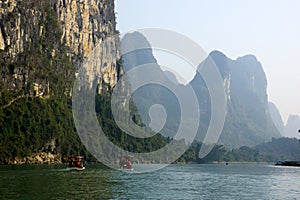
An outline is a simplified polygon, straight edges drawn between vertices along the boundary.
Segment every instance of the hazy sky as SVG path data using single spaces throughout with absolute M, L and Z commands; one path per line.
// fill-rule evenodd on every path
M 121 33 L 141 28 L 147 28 L 151 27 L 173 30 L 189 37 L 199 44 L 205 51 L 219 50 L 232 59 L 248 54 L 254 54 L 262 64 L 268 80 L 268 92 L 269 100 L 275 103 L 279 110 L 285 122 L 289 114 L 300 114 L 300 66 L 299 62 L 300 56 L 300 0 L 294 0 L 197 0 L 116 0 L 117 26 Z

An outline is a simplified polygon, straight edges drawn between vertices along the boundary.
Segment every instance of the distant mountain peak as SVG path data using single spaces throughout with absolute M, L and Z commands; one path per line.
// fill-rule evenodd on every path
M 239 57 L 238 56 L 237 61 L 245 61 L 249 62 L 258 63 L 259 62 L 256 56 L 251 54 L 248 54 L 241 57 Z
M 227 59 L 227 56 L 222 52 L 218 50 L 214 50 L 210 52 L 209 55 L 210 56 L 226 57 Z
M 298 115 L 294 115 L 292 114 L 290 115 L 289 115 L 286 126 L 285 127 L 285 136 L 289 137 L 293 137 L 300 138 L 300 133 L 299 135 L 298 131 L 300 128 L 300 117 Z
M 157 61 L 153 54 L 152 48 L 150 43 L 147 39 L 142 33 L 138 32 L 133 32 L 131 33 L 127 33 L 122 39 L 121 46 L 121 50 L 123 54 L 122 56 L 124 61 L 124 67 L 125 71 L 128 71 L 133 68 L 137 66 L 146 64 L 153 63 L 157 64 Z
M 122 39 L 121 47 L 121 51 L 124 53 L 129 52 L 133 49 L 135 50 L 144 49 L 152 49 L 152 47 L 150 43 L 145 36 L 141 33 L 137 31 L 129 33 L 126 33 Z
M 300 133 L 299 135 L 298 131 L 300 128 L 300 117 L 297 115 L 292 115 L 294 114 L 289 115 L 286 125 L 284 125 L 284 123 L 279 112 L 279 111 L 274 103 L 269 102 L 269 104 L 270 114 L 274 124 L 282 136 L 292 138 L 300 138 Z

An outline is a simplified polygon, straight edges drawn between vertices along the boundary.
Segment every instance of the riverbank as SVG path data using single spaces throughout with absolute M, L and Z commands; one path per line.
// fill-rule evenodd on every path
M 215 162 L 207 163 L 202 163 L 205 164 L 263 164 L 261 165 L 275 164 L 274 162 L 236 162 L 238 161 L 234 162 L 227 162 L 221 161 L 223 162 L 213 161 Z
M 46 153 L 42 152 L 43 153 L 36 153 L 29 156 L 23 157 L 16 157 L 15 159 L 7 160 L 6 163 L 2 163 L 2 164 L 7 165 L 22 165 L 24 164 L 29 165 L 33 164 L 31 165 L 42 164 L 40 165 L 49 164 L 62 164 L 64 163 L 61 155 L 59 154 Z M 175 164 L 185 165 L 192 164 L 200 164 L 198 165 L 205 164 L 214 164 L 218 165 L 219 164 L 224 165 L 245 164 L 251 164 L 256 165 L 254 164 L 265 165 L 273 165 L 276 163 L 272 162 L 223 162 L 214 161 L 212 162 L 199 163 L 193 162 L 189 163 L 181 162 L 175 162 L 171 164 Z M 158 162 L 152 161 L 135 161 L 134 164 L 163 164 Z M 98 164 L 102 162 L 97 161 L 95 162 L 88 162 L 86 163 L 93 164 Z M 118 165 L 118 162 L 114 163 Z

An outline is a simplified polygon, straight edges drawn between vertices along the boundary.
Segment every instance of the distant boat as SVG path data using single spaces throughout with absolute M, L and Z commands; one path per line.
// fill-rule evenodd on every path
M 289 166 L 300 167 L 300 161 L 279 161 L 274 165 L 279 166 Z
M 133 156 L 127 155 L 122 155 L 124 156 L 120 156 L 120 163 L 119 163 L 121 171 L 122 170 L 127 170 L 131 171 L 133 170 L 131 158 L 132 160 Z
M 67 169 L 70 170 L 75 170 L 80 171 L 85 169 L 84 165 L 83 164 L 83 158 L 85 157 L 81 156 L 72 156 L 70 157 L 69 158 L 69 165 Z

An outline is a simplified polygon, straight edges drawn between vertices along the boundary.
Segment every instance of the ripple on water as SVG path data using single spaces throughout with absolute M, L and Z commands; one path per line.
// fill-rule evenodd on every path
M 100 165 L 88 165 L 86 170 L 78 172 L 76 171 L 65 171 L 65 166 L 25 166 L 21 167 L 7 166 L 0 166 L 0 193 L 2 198 L 7 199 L 117 199 L 297 199 L 300 195 L 299 189 L 300 183 L 300 168 L 283 168 L 264 165 L 172 165 L 164 169 L 153 172 L 137 174 L 124 173 L 120 171 L 116 171 L 105 168 Z

